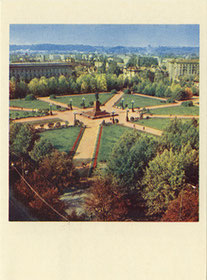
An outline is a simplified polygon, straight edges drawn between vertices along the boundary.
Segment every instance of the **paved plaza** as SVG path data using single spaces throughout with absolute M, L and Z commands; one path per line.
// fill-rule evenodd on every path
M 99 130 L 99 126 L 105 119 L 105 122 L 113 122 L 111 117 L 96 119 L 91 119 L 87 117 L 82 115 L 82 112 L 91 110 L 91 108 L 82 109 L 77 107 L 73 106 L 73 110 L 67 110 L 62 112 L 58 111 L 54 111 L 52 116 L 37 117 L 33 117 L 16 120 L 14 122 L 25 122 L 41 120 L 48 120 L 54 118 L 58 118 L 64 121 L 68 121 L 70 125 L 74 125 L 74 116 L 78 120 L 82 122 L 86 127 L 81 140 L 78 147 L 73 159 L 76 166 L 80 166 L 81 163 L 88 164 L 92 161 L 94 151 L 96 143 L 97 135 Z M 161 136 L 162 131 L 157 129 L 141 125 L 127 121 L 126 117 L 128 113 L 128 118 L 134 117 L 138 117 L 138 113 L 135 109 L 133 113 L 131 109 L 127 111 L 127 109 L 121 109 L 114 106 L 122 97 L 124 93 L 120 91 L 107 101 L 104 106 L 101 106 L 101 110 L 105 110 L 110 113 L 114 112 L 119 115 L 115 117 L 119 120 L 119 124 L 128 127 L 149 133 L 157 136 Z M 200 116 L 185 116 L 181 115 L 177 116 L 171 115 L 150 115 L 150 118 L 170 118 L 172 119 L 176 117 L 179 118 L 194 118 L 198 119 Z M 67 108 L 69 105 L 52 100 L 48 97 L 41 97 L 40 100 Z M 146 106 L 145 109 L 156 108 L 171 107 L 180 106 L 181 102 L 174 104 L 169 104 L 154 106 Z M 9 108 L 17 110 L 19 108 Z M 149 116 L 146 113 L 145 116 Z

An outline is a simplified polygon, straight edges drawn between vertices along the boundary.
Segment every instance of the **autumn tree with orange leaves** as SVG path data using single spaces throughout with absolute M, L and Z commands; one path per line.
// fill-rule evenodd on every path
M 86 209 L 88 213 L 92 220 L 97 221 L 120 221 L 125 220 L 128 212 L 129 201 L 124 198 L 124 194 L 119 190 L 117 186 L 114 185 L 110 182 L 106 180 L 97 179 L 94 183 L 90 190 L 89 196 L 86 200 Z
M 178 197 L 170 202 L 167 210 L 163 216 L 161 220 L 161 221 L 170 222 L 179 222 L 177 221 L 186 222 L 194 222 L 199 220 L 199 195 L 198 186 L 188 185 L 188 187 L 184 189 L 179 193 Z

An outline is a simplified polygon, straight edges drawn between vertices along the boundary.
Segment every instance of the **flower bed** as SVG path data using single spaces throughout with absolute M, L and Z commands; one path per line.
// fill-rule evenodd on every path
M 85 127 L 82 127 L 77 137 L 75 142 L 74 143 L 72 148 L 70 152 L 70 155 L 74 155 L 77 149 L 81 139 L 85 130 Z
M 97 138 L 95 147 L 94 152 L 93 158 L 92 159 L 91 166 L 89 170 L 88 176 L 90 177 L 92 173 L 93 169 L 95 169 L 97 165 L 98 152 L 99 152 L 101 138 L 103 127 L 104 126 L 100 125 Z

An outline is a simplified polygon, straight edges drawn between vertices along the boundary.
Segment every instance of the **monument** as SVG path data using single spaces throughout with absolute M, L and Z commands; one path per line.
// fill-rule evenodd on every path
M 96 119 L 100 118 L 111 117 L 112 115 L 112 113 L 110 113 L 104 110 L 102 111 L 100 108 L 101 104 L 99 100 L 99 95 L 97 92 L 95 95 L 96 100 L 95 101 L 95 107 L 94 109 L 90 111 L 82 112 L 82 115 L 92 119 Z M 113 114 L 113 116 L 117 116 L 119 114 Z

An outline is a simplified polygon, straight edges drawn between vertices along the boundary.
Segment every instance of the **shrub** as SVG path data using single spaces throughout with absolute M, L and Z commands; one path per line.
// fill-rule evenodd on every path
M 193 106 L 193 102 L 191 101 L 185 101 L 180 104 L 185 107 L 189 107 Z
M 172 98 L 167 99 L 167 102 L 165 103 L 174 103 L 175 102 L 174 98 L 170 97 Z
M 30 94 L 25 97 L 25 101 L 29 101 L 36 100 L 35 96 L 32 94 Z
M 131 94 L 131 93 L 130 89 L 125 89 L 124 92 L 124 94 Z
M 134 121 L 134 117 L 130 117 L 130 121 L 133 122 Z
M 112 89 L 111 92 L 111 94 L 117 94 L 117 90 L 116 89 Z
M 94 104 L 93 100 L 92 102 L 91 100 L 89 104 L 91 105 L 89 106 L 91 106 L 95 105 Z
M 45 114 L 49 114 L 49 109 L 44 109 L 42 110 Z
M 54 123 L 53 122 L 49 122 L 48 124 L 48 128 L 52 128 L 54 125 Z
M 60 128 L 61 127 L 61 123 L 58 121 L 55 125 L 54 127 L 56 128 Z
M 50 97 L 50 99 L 56 99 L 56 96 L 53 94 L 51 94 Z
M 60 105 L 56 105 L 56 109 L 60 109 L 62 107 Z

